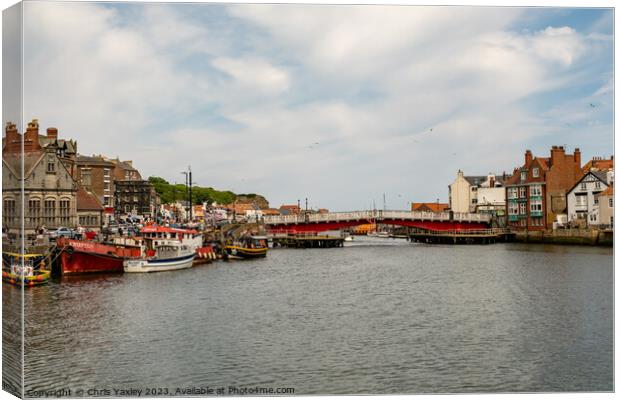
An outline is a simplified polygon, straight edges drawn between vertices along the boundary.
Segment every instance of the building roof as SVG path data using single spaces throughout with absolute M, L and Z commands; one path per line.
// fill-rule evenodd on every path
M 567 192 L 568 193 L 572 192 L 588 175 L 591 175 L 607 186 L 608 185 L 607 180 L 607 173 L 604 171 L 586 171 L 578 180 Z
M 114 167 L 115 164 L 109 160 L 108 160 L 101 156 L 91 156 L 79 155 L 78 153 L 77 158 L 77 164 L 80 165 L 98 165 L 105 166 Z
M 610 185 L 609 187 L 600 193 L 599 193 L 594 197 L 601 196 L 613 196 L 613 185 Z
M 483 183 L 487 180 L 487 176 L 464 176 L 464 180 L 465 179 L 473 186 L 478 186 Z
M 584 173 L 590 170 L 595 170 L 604 171 L 615 168 L 614 167 L 613 155 L 611 159 L 604 159 L 600 157 L 595 157 L 591 160 L 586 163 L 582 168 L 582 170 Z
M 280 211 L 277 209 L 272 208 L 268 208 L 262 210 L 263 215 L 280 215 Z
M 300 210 L 300 207 L 297 205 L 281 205 L 279 209 L 282 210 L 282 209 L 289 210 Z
M 427 203 L 417 203 L 413 202 L 411 207 L 412 211 L 425 211 L 438 212 L 442 212 L 448 209 L 449 209 L 449 205 L 446 203 L 429 202 Z
M 80 186 L 77 192 L 76 201 L 77 211 L 103 211 L 103 207 L 99 201 L 97 196 Z

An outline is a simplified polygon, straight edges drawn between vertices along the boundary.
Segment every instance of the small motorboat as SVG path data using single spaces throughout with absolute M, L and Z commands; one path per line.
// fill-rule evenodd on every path
M 224 246 L 225 257 L 236 259 L 241 259 L 262 258 L 266 257 L 268 250 L 268 238 L 265 236 L 251 236 L 243 238 L 239 241 Z
M 45 269 L 44 255 L 40 254 L 26 254 L 22 255 L 14 253 L 7 253 L 3 252 L 3 259 L 2 280 L 13 285 L 28 287 L 42 285 L 48 282 L 52 271 Z

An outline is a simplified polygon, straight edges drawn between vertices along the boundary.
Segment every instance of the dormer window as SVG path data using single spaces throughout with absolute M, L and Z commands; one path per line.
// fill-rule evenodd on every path
M 526 171 L 522 171 L 520 177 L 521 181 L 525 181 L 527 178 L 527 173 Z
M 538 178 L 539 176 L 539 168 L 533 168 L 532 173 L 532 175 L 534 178 Z

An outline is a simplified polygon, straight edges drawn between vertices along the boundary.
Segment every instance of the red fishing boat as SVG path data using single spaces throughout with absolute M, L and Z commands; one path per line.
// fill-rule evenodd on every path
M 93 241 L 83 240 L 75 240 L 62 237 L 57 240 L 57 249 L 60 251 L 61 269 L 62 274 L 98 273 L 123 272 L 123 260 L 142 257 L 142 242 L 140 238 L 122 241 L 115 243 L 101 243 Z

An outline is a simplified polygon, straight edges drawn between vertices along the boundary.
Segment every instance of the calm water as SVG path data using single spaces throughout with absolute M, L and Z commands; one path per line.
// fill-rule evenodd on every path
M 301 250 L 275 249 L 264 260 L 218 263 L 170 273 L 111 275 L 65 279 L 26 291 L 26 389 L 156 387 L 292 387 L 297 394 L 478 392 L 531 391 L 613 391 L 613 261 L 611 249 L 511 244 L 480 246 L 426 246 L 395 240 L 358 238 L 344 248 Z M 15 297 L 19 290 L 3 284 L 4 302 Z

